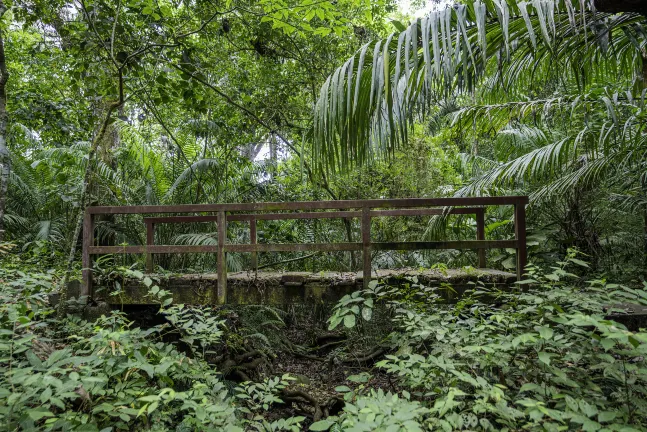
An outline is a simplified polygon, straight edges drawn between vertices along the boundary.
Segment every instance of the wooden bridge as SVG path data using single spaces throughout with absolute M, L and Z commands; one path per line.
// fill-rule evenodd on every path
M 328 251 L 361 251 L 363 258 L 361 282 L 366 287 L 373 275 L 371 265 L 371 250 L 382 250 L 473 249 L 477 251 L 479 269 L 486 266 L 486 249 L 501 248 L 514 248 L 517 256 L 516 275 L 518 280 L 526 263 L 526 226 L 525 207 L 528 202 L 528 196 L 503 196 L 499 197 L 427 198 L 265 203 L 164 205 L 154 206 L 109 206 L 89 207 L 85 213 L 83 237 L 83 279 L 81 295 L 93 295 L 93 280 L 92 276 L 93 256 L 105 254 L 145 254 L 147 271 L 153 272 L 153 254 L 215 253 L 217 269 L 216 281 L 209 296 L 211 302 L 221 304 L 228 303 L 226 256 L 228 252 L 251 253 L 253 272 L 257 267 L 257 253 L 262 252 Z M 442 215 L 451 214 L 474 214 L 476 219 L 476 240 L 457 241 L 373 242 L 371 238 L 371 219 L 375 217 L 388 217 Z M 271 244 L 257 242 L 257 221 L 268 220 L 313 219 L 337 219 L 359 218 L 361 222 L 361 242 L 323 243 Z M 95 216 L 116 214 L 141 214 L 146 230 L 146 245 L 106 246 L 95 245 Z M 155 227 L 160 224 L 189 223 L 196 222 L 216 222 L 218 245 L 155 245 Z M 514 206 L 515 235 L 513 240 L 485 240 L 485 214 L 487 206 Z M 233 244 L 227 242 L 227 224 L 231 221 L 249 222 L 250 244 Z

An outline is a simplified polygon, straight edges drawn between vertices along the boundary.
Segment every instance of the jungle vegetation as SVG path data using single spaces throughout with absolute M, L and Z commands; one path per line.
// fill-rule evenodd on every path
M 540 430 L 647 431 L 647 321 L 625 316 L 627 311 L 647 311 L 647 8 L 632 0 L 475 0 L 398 2 L 393 0 L 0 0 L 0 430 L 106 431 L 137 430 L 314 431 Z M 452 286 L 428 286 L 414 277 L 376 281 L 330 305 L 179 305 L 159 281 L 158 275 L 215 272 L 212 255 L 158 256 L 154 275 L 145 274 L 141 255 L 103 256 L 91 268 L 95 278 L 117 299 L 127 278 L 145 286 L 155 307 L 133 312 L 117 306 L 90 317 L 93 299 L 67 297 L 67 285 L 81 279 L 82 216 L 88 206 L 267 202 L 528 194 L 528 261 L 522 282 L 494 287 L 479 279 L 451 303 L 445 299 Z M 467 215 L 383 219 L 372 226 L 372 235 L 381 241 L 474 239 L 476 221 Z M 265 221 L 259 228 L 259 242 L 288 243 L 358 241 L 360 221 L 314 220 L 310 221 Z M 315 253 L 261 254 L 259 266 L 269 271 L 354 272 L 360 270 L 360 255 L 346 252 Z M 472 251 L 374 252 L 375 268 L 458 269 L 477 275 Z M 124 215 L 99 219 L 95 239 L 102 245 L 143 244 L 145 229 Z M 157 231 L 164 244 L 217 245 L 216 224 L 168 225 Z M 485 230 L 489 239 L 510 239 L 515 235 L 512 209 L 488 208 Z M 515 271 L 514 249 L 488 252 L 488 268 Z M 249 254 L 227 254 L 228 271 L 248 270 Z M 246 240 L 247 231 L 231 225 L 228 238 Z

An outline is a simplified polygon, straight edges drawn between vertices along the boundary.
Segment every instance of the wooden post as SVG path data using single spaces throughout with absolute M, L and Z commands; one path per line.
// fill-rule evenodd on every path
M 364 289 L 367 289 L 371 278 L 371 257 L 370 234 L 371 224 L 370 207 L 363 207 L 362 212 L 361 223 L 363 251 L 363 285 Z
M 217 300 L 217 304 L 225 304 L 227 299 L 227 275 L 226 254 L 224 250 L 226 240 L 227 228 L 226 216 L 224 211 L 220 210 L 217 214 L 218 249 L 217 250 L 217 290 L 216 297 L 212 300 Z
M 151 247 L 154 243 L 154 234 L 155 224 L 147 221 L 146 226 L 146 245 Z M 153 255 L 147 251 L 146 256 L 146 269 L 148 273 L 153 273 Z
M 525 204 L 521 203 L 517 203 L 514 210 L 515 238 L 517 241 L 517 280 L 522 280 L 523 272 L 527 262 L 526 233 L 526 221 Z
M 257 222 L 255 218 L 251 218 L 250 221 L 250 244 L 255 245 L 257 244 Z M 251 262 L 252 268 L 256 273 L 258 269 L 258 259 L 257 252 L 251 252 Z
M 485 240 L 485 219 L 484 215 L 485 211 L 485 207 L 477 210 L 476 215 L 476 220 L 477 240 Z M 486 250 L 482 248 L 477 250 L 478 256 L 478 268 L 486 268 Z
M 92 292 L 92 284 L 93 280 L 92 275 L 92 257 L 89 252 L 89 248 L 93 246 L 94 232 L 93 215 L 86 210 L 84 215 L 83 226 L 82 260 L 82 280 L 81 296 L 91 296 Z

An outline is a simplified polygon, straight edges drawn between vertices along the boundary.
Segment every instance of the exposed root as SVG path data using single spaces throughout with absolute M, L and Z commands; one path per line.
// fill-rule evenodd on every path
M 337 396 L 333 396 L 323 405 L 322 409 L 324 418 L 332 415 L 336 415 L 342 411 L 346 402 L 341 397 Z
M 258 367 L 262 364 L 266 362 L 266 359 L 263 357 L 259 357 L 249 362 L 241 364 L 238 367 L 239 369 L 252 370 L 256 369 Z
M 251 379 L 246 373 L 239 369 L 235 369 L 231 371 L 231 375 L 233 375 L 239 378 L 240 380 L 240 382 L 249 382 L 253 381 Z
M 346 341 L 344 338 L 343 340 L 333 341 L 317 347 L 314 347 L 313 350 L 317 351 L 321 351 L 334 346 L 347 342 Z
M 293 344 L 290 340 L 286 338 L 283 342 L 286 347 L 287 347 L 289 352 L 295 356 L 315 361 L 321 362 L 325 361 L 325 358 L 320 357 L 312 355 L 306 353 L 306 348 L 302 347 L 303 346 Z
M 293 390 L 283 389 L 281 393 L 281 397 L 283 401 L 289 403 L 293 402 L 298 403 L 307 403 L 311 405 L 314 409 L 314 413 L 312 416 L 314 422 L 318 421 L 323 417 L 323 412 L 319 404 L 315 398 L 309 394 L 301 390 Z
M 311 355 L 295 351 L 291 353 L 297 357 L 299 357 L 319 362 L 325 362 L 326 360 L 325 358 L 313 355 Z
M 347 335 L 343 334 L 335 333 L 331 333 L 333 334 L 325 334 L 317 336 L 316 345 L 319 345 L 317 346 L 325 345 L 326 342 L 331 341 L 343 341 L 347 340 Z
M 346 359 L 342 360 L 342 363 L 347 364 L 365 364 L 373 361 L 377 358 L 384 354 L 388 349 L 388 347 L 382 346 L 378 346 L 372 351 L 365 355 Z
M 236 364 L 237 363 L 241 363 L 251 358 L 256 357 L 263 356 L 264 358 L 265 354 L 260 350 L 252 350 L 254 351 L 249 351 L 235 357 Z
M 225 377 L 229 377 L 236 378 L 241 381 L 252 381 L 249 374 L 253 374 L 261 365 L 266 365 L 272 369 L 271 364 L 268 360 L 265 353 L 260 350 L 254 350 L 243 353 L 232 358 L 230 357 L 224 360 L 221 364 L 220 369 L 222 370 Z

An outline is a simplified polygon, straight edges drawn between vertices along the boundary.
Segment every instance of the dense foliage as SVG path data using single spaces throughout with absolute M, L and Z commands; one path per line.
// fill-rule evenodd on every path
M 372 322 L 374 308 L 390 317 L 394 330 L 379 341 L 390 353 L 371 371 L 349 377 L 348 385 L 336 387 L 345 402 L 342 412 L 311 424 L 310 430 L 520 430 L 646 430 L 647 333 L 627 330 L 623 325 L 605 318 L 605 306 L 617 301 L 647 305 L 646 291 L 597 280 L 582 281 L 571 272 L 573 267 L 587 265 L 572 253 L 546 273 L 531 266 L 528 278 L 511 290 L 509 286 L 491 290 L 479 283 L 455 305 L 445 305 L 439 288 L 421 286 L 415 279 L 392 285 L 372 283 L 370 288 L 341 300 L 330 320 L 331 328 L 339 325 L 338 315 L 351 338 L 366 333 L 362 326 Z M 146 428 L 152 430 L 298 430 L 310 422 L 303 416 L 268 421 L 263 416 L 304 385 L 287 375 L 267 378 L 259 383 L 227 381 L 225 371 L 213 366 L 213 354 L 229 348 L 222 346 L 231 323 L 228 310 L 195 309 L 177 305 L 150 279 L 144 278 L 168 323 L 141 329 L 119 311 L 90 323 L 70 315 L 63 321 L 54 320 L 47 298 L 58 276 L 55 272 L 41 273 L 33 269 L 26 274 L 27 262 L 2 270 L 0 416 L 7 429 L 89 430 Z M 392 377 L 387 388 L 374 389 L 367 384 L 373 373 L 386 373 Z M 166 334 L 177 333 L 182 345 L 170 342 Z M 265 346 L 268 354 L 277 355 L 277 344 Z
M 634 1 L 624 13 L 600 0 L 460 0 L 453 2 L 338 0 L 0 0 L 0 430 L 258 430 L 405 431 L 428 430 L 647 430 L 647 335 L 640 320 L 629 321 L 623 312 L 647 306 L 647 135 L 645 131 L 647 68 L 645 13 Z M 144 274 L 144 256 L 101 256 L 91 270 L 113 307 L 95 299 L 67 297 L 68 282 L 80 279 L 81 217 L 90 205 L 138 205 L 463 196 L 528 195 L 528 265 L 524 282 L 494 287 L 480 281 L 448 303 L 450 285 L 426 286 L 415 279 L 373 281 L 368 289 L 349 294 L 333 305 L 259 305 L 243 307 L 177 304 L 158 278 L 172 273 L 213 273 L 216 262 L 211 254 L 156 255 L 154 275 Z M 370 234 L 375 242 L 476 239 L 476 220 L 470 215 L 374 218 Z M 359 220 L 258 221 L 259 243 L 357 242 L 361 237 Z M 374 268 L 432 269 L 440 274 L 457 267 L 479 279 L 474 251 L 372 251 Z M 303 253 L 259 254 L 259 268 L 280 271 L 358 271 L 362 259 L 357 252 Z M 140 245 L 147 239 L 142 220 L 128 215 L 103 215 L 96 220 L 97 245 Z M 216 223 L 158 225 L 158 244 L 217 245 Z M 512 208 L 486 208 L 486 238 L 514 239 Z M 156 307 L 127 310 L 119 301 L 126 279 L 139 281 Z M 512 272 L 516 265 L 514 248 L 488 251 L 487 267 Z M 248 226 L 231 222 L 226 236 L 234 243 L 249 243 Z M 251 255 L 228 253 L 228 271 L 250 270 Z

